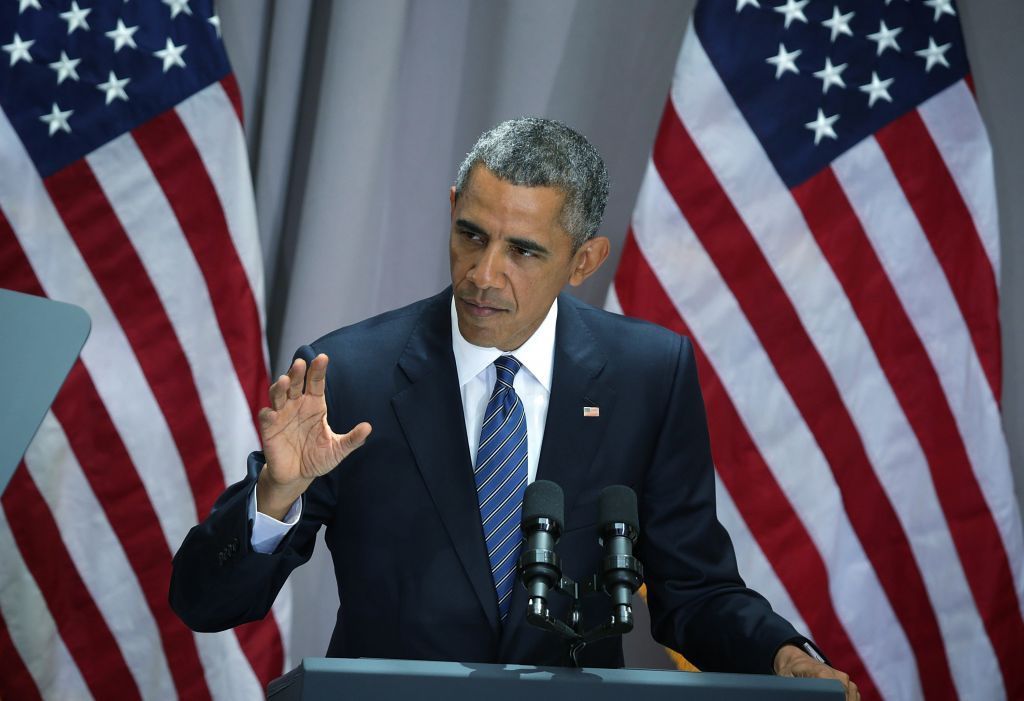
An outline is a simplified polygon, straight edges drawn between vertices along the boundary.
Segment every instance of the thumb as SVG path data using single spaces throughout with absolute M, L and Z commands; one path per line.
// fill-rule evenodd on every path
M 342 453 L 341 459 L 343 459 L 363 445 L 372 431 L 372 426 L 366 422 L 362 422 L 353 427 L 348 433 L 338 437 L 338 443 Z

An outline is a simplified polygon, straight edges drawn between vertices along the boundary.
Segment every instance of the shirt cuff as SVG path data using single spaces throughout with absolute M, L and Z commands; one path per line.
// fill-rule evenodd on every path
M 282 521 L 276 519 L 258 511 L 256 489 L 253 489 L 248 508 L 248 518 L 253 524 L 250 542 L 254 551 L 263 554 L 273 553 L 282 540 L 300 519 L 302 510 L 301 497 L 295 500 Z

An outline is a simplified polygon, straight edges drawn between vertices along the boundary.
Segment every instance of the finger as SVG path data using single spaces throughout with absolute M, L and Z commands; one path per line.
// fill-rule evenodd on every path
M 290 379 L 288 375 L 282 375 L 269 387 L 269 395 L 271 408 L 276 411 L 280 410 L 285 404 L 290 383 Z
M 276 411 L 268 407 L 263 407 L 258 414 L 258 418 L 261 430 L 265 430 L 270 427 L 273 423 L 276 415 Z
M 347 433 L 339 437 L 339 442 L 341 446 L 343 454 L 340 458 L 343 459 L 363 445 L 372 431 L 372 426 L 366 422 L 361 422 Z
M 306 361 L 301 358 L 296 358 L 293 363 L 288 372 L 290 383 L 287 394 L 288 399 L 297 399 L 303 392 L 304 379 L 306 368 Z
M 306 378 L 306 384 L 305 393 L 315 396 L 323 396 L 325 392 L 325 382 L 326 370 L 328 362 L 328 356 L 322 353 L 314 358 L 311 363 Z

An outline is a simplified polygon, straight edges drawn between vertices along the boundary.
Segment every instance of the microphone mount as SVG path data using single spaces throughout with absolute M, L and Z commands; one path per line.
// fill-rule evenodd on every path
M 631 602 L 632 595 L 643 583 L 643 566 L 631 551 L 638 538 L 635 494 L 626 487 L 612 487 L 602 493 L 602 512 L 607 511 L 604 503 L 610 503 L 615 519 L 603 519 L 600 541 L 606 551 L 600 572 L 579 583 L 562 574 L 561 559 L 553 549 L 561 532 L 560 520 L 531 514 L 522 520 L 523 532 L 532 535 L 529 541 L 540 545 L 522 551 L 517 568 L 528 591 L 526 619 L 531 625 L 560 636 L 569 643 L 569 654 L 574 666 L 579 667 L 579 654 L 585 646 L 597 640 L 630 632 L 634 624 Z M 592 595 L 606 595 L 612 598 L 612 614 L 603 622 L 587 630 L 582 624 L 581 598 Z M 567 621 L 560 620 L 551 613 L 547 595 L 553 590 L 569 598 L 570 608 Z M 632 499 L 632 512 L 620 519 L 615 511 L 617 496 L 621 502 L 622 490 L 628 491 Z

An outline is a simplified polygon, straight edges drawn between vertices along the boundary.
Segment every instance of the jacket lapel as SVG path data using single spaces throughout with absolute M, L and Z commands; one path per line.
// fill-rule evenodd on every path
M 614 403 L 614 390 L 600 379 L 606 360 L 573 299 L 562 294 L 559 308 L 552 387 L 537 477 L 555 482 L 562 487 L 565 497 L 565 515 L 570 513 L 582 488 L 587 482 L 587 477 Z M 598 409 L 597 415 L 584 410 L 589 407 Z M 568 529 L 581 524 L 564 524 Z
M 582 489 L 588 482 L 588 476 L 614 404 L 615 392 L 600 378 L 606 359 L 582 317 L 576 301 L 567 295 L 560 295 L 551 391 L 538 470 L 536 478 L 553 481 L 562 488 L 565 499 L 565 515 L 569 516 Z M 501 659 L 507 658 L 528 625 L 525 621 L 526 590 L 520 583 L 514 590 L 508 623 L 503 631 L 499 652 Z M 584 407 L 596 407 L 599 415 L 585 415 Z M 570 524 L 562 524 L 568 528 L 586 524 Z
M 499 625 L 495 591 L 480 521 L 478 503 L 466 435 L 464 416 L 451 342 L 450 304 L 451 292 L 447 291 L 437 297 L 424 313 L 398 364 L 410 381 L 410 385 L 392 397 L 392 405 L 413 453 L 423 479 L 491 627 L 497 632 Z

